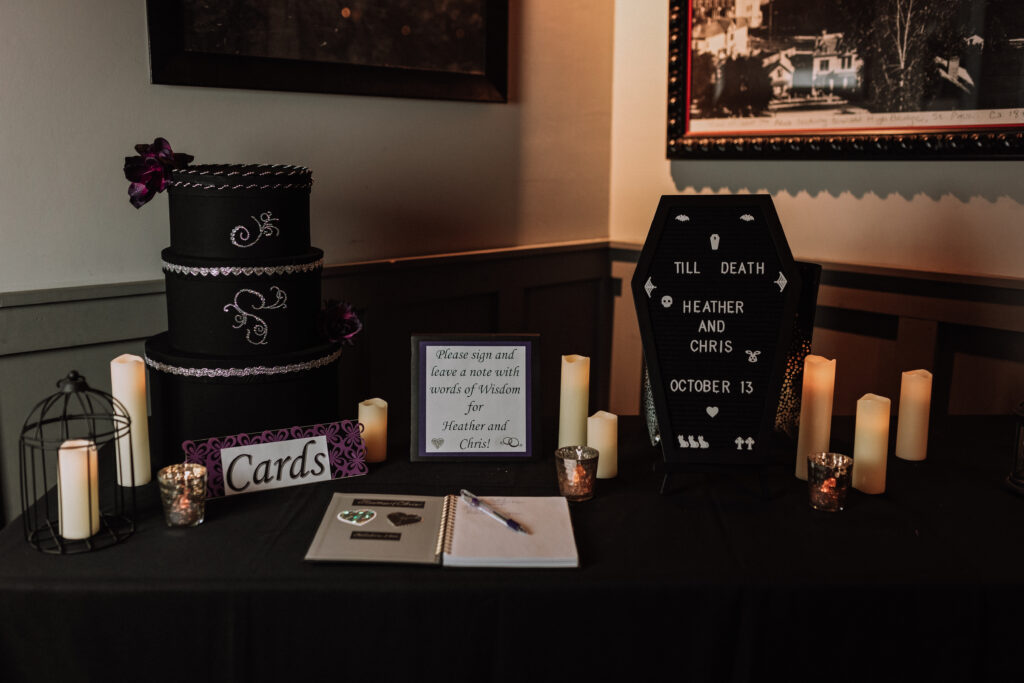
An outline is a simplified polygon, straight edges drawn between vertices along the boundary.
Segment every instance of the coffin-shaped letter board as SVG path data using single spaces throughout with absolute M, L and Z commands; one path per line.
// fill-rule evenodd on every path
M 631 283 L 651 382 L 666 463 L 763 463 L 769 456 L 768 448 L 801 282 L 770 195 L 736 195 L 732 196 L 662 196 Z

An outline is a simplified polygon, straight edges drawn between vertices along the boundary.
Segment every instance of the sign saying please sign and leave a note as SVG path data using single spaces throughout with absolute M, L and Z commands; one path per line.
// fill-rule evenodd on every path
M 633 289 L 666 460 L 686 462 L 750 462 L 763 455 L 774 414 L 800 286 L 799 275 L 769 196 L 750 195 L 742 196 L 663 196 L 634 274 Z
M 536 385 L 536 337 L 530 335 L 467 337 L 446 335 L 442 336 L 417 336 L 413 338 L 412 460 L 433 460 L 487 457 L 527 458 L 533 455 L 534 406 L 533 395 Z

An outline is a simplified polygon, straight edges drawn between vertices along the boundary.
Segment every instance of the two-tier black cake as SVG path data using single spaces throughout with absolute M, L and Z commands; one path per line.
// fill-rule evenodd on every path
M 309 196 L 313 178 L 307 168 L 283 165 L 199 165 L 173 169 L 168 180 L 171 245 L 161 253 L 166 285 L 168 331 L 148 339 L 145 345 L 153 413 L 154 448 L 160 447 L 164 463 L 181 459 L 183 441 L 336 420 L 339 344 L 326 342 L 316 330 L 320 308 L 323 252 L 310 246 Z

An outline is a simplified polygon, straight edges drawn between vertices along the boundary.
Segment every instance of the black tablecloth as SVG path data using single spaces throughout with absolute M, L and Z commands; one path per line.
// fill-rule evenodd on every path
M 1020 680 L 1018 646 L 1024 636 L 1015 602 L 1024 578 L 1024 501 L 1004 490 L 1013 432 L 1009 418 L 955 418 L 934 426 L 929 460 L 919 464 L 890 459 L 886 494 L 874 497 L 853 492 L 846 512 L 816 513 L 807 504 L 806 485 L 792 477 L 790 467 L 767 468 L 762 476 L 746 473 L 676 476 L 674 493 L 659 495 L 660 478 L 650 467 L 658 457 L 637 418 L 622 418 L 619 478 L 600 481 L 596 499 L 571 506 L 581 568 L 540 570 L 462 569 L 429 566 L 314 564 L 302 560 L 333 491 L 444 494 L 466 487 L 482 495 L 556 495 L 552 458 L 532 463 L 410 463 L 398 452 L 364 477 L 212 501 L 202 527 L 176 531 L 164 527 L 149 485 L 134 536 L 119 546 L 88 554 L 58 557 L 39 553 L 24 542 L 19 519 L 0 532 L 0 680 L 292 680 L 317 673 L 338 680 L 424 680 L 469 676 L 481 680 L 553 679 L 578 672 L 635 679 L 657 675 L 684 680 L 926 680 Z M 849 420 L 836 424 L 840 445 L 853 429 Z

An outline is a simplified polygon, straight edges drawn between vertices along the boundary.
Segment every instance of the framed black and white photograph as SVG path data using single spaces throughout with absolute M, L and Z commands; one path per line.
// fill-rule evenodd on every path
M 229 0 L 221 3 L 198 0 L 147 0 L 147 15 L 153 83 L 162 84 L 501 102 L 507 101 L 508 0 Z
M 539 455 L 539 335 L 450 335 L 414 335 L 411 340 L 411 422 L 412 428 L 411 461 L 487 460 L 491 461 L 532 459 Z
M 687 0 L 672 3 L 670 11 L 668 154 L 670 158 L 728 157 L 815 158 L 1020 158 L 1024 149 L 1024 4 L 1016 0 Z

